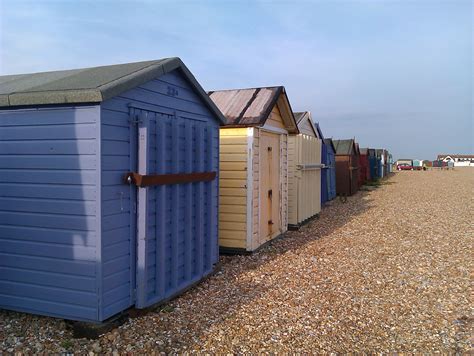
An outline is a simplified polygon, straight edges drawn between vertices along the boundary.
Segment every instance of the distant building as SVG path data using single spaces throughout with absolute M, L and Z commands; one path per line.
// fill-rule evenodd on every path
M 445 154 L 441 154 L 436 157 L 438 161 L 449 162 L 453 163 L 455 167 L 470 166 L 474 166 L 474 155 L 451 154 L 450 155 L 446 154 Z

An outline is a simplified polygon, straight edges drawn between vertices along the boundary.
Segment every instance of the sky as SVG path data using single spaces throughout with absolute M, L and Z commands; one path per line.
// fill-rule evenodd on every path
M 418 0 L 236 1 L 44 1 L 0 0 L 0 75 L 68 69 L 172 57 L 180 57 L 206 90 L 284 85 L 294 111 L 311 111 L 314 120 L 319 123 L 325 136 L 339 139 L 355 137 L 361 147 L 386 148 L 397 158 L 433 159 L 440 153 L 474 153 L 473 82 L 473 34 L 474 6 L 472 0 Z

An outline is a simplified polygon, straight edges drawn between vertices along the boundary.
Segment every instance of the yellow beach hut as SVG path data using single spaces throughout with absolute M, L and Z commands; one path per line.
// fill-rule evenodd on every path
M 222 252 L 251 252 L 288 230 L 288 136 L 299 132 L 284 86 L 214 91 L 209 93 L 210 97 L 228 120 L 227 125 L 220 128 L 220 167 L 219 182 L 220 186 L 219 201 L 219 244 Z

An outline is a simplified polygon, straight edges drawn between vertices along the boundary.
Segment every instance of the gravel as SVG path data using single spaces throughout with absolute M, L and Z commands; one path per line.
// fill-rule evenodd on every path
M 98 354 L 199 352 L 218 353 L 295 352 L 384 352 L 470 352 L 474 315 L 472 307 L 470 275 L 473 270 L 471 260 L 474 210 L 472 196 L 474 185 L 474 169 L 459 169 L 447 171 L 398 172 L 378 187 L 369 187 L 344 202 L 338 199 L 330 203 L 315 220 L 297 232 L 291 232 L 251 256 L 221 256 L 218 273 L 165 306 L 133 319 L 96 340 L 74 339 L 65 322 L 60 320 L 0 310 L 0 349 L 3 353 L 74 352 L 84 354 Z

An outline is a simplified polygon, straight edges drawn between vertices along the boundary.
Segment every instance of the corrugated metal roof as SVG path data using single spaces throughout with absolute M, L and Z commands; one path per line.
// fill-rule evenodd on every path
M 176 69 L 180 69 L 204 101 L 211 111 L 215 113 L 224 124 L 226 122 L 225 118 L 181 60 L 176 57 L 156 60 L 96 67 L 70 70 L 36 73 L 0 76 L 0 107 L 25 106 L 56 104 L 70 104 L 99 102 L 103 101 Z
M 286 118 L 286 122 L 288 129 L 291 133 L 297 133 L 298 131 L 296 122 L 283 86 L 276 87 L 269 87 L 212 91 L 208 93 L 210 97 L 215 104 L 222 112 L 227 119 L 227 126 L 263 126 L 268 118 L 273 108 L 277 103 L 282 94 L 289 108 L 289 112 Z
M 336 155 L 351 155 L 353 152 L 355 146 L 354 139 L 347 139 L 343 140 L 333 140 L 336 151 Z

